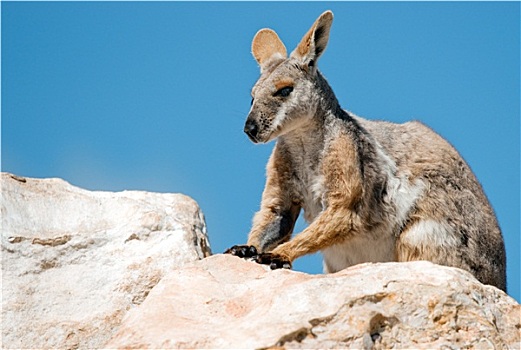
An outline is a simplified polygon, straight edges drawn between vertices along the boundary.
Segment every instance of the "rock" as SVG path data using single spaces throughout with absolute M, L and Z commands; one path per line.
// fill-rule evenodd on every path
M 183 195 L 127 191 L 118 193 L 85 191 L 58 179 L 28 179 L 2 172 L 2 196 L 1 201 L 2 223 L 2 348 L 99 348 L 110 339 L 126 313 L 146 300 L 149 292 L 166 273 L 186 264 L 210 255 L 210 251 L 203 214 L 193 200 Z
M 211 256 L 203 216 L 196 203 L 186 196 L 132 191 L 116 193 L 84 191 L 58 179 L 36 180 L 3 173 L 2 178 L 2 348 L 272 348 L 276 347 L 291 348 L 519 348 L 521 344 L 521 306 L 497 288 L 483 285 L 467 272 L 426 262 L 362 264 L 331 275 L 313 275 L 287 270 L 272 271 L 266 267 L 228 255 Z
M 459 269 L 440 266 L 427 262 L 361 264 L 335 274 L 325 275 L 313 275 L 287 270 L 271 271 L 266 267 L 228 255 L 216 255 L 183 267 L 170 273 L 161 280 L 142 304 L 128 313 L 116 334 L 104 347 L 109 348 L 250 348 L 356 348 L 360 349 L 401 348 L 487 348 L 520 348 L 521 306 L 513 299 L 495 287 L 483 285 L 467 272 Z

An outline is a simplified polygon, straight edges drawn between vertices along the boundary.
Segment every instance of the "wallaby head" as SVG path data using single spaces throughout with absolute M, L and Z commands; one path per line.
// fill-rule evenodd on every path
M 317 87 L 320 83 L 320 74 L 317 69 L 317 61 L 327 46 L 333 15 L 331 11 L 325 11 L 315 22 L 292 53 L 287 57 L 286 48 L 275 32 L 270 29 L 261 29 L 255 36 L 252 43 L 252 54 L 260 66 L 261 76 L 252 89 L 252 105 L 245 126 L 244 131 L 253 142 L 267 142 L 277 137 L 288 133 L 305 124 L 310 122 L 317 109 L 320 99 L 320 91 Z

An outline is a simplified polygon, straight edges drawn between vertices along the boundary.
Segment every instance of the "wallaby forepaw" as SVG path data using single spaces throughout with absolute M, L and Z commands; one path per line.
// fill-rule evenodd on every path
M 254 261 L 261 264 L 269 265 L 272 270 L 277 269 L 291 269 L 292 267 L 291 262 L 282 256 L 276 254 L 270 253 L 261 253 L 254 258 Z
M 245 245 L 235 245 L 225 251 L 224 254 L 229 254 L 242 258 L 250 258 L 254 257 L 258 255 L 257 249 L 253 246 Z
M 235 245 L 225 251 L 224 254 L 230 254 L 242 258 L 252 258 L 256 262 L 260 264 L 269 265 L 272 270 L 284 268 L 285 269 L 291 269 L 292 267 L 291 262 L 282 256 L 277 254 L 269 253 L 258 253 L 257 249 L 253 246 L 245 245 Z

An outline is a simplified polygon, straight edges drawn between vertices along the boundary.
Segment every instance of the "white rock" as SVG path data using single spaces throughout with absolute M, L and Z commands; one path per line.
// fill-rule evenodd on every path
M 98 348 L 110 339 L 126 313 L 144 301 L 150 291 L 168 271 L 210 255 L 210 251 L 203 214 L 193 200 L 183 195 L 127 191 L 118 193 L 85 191 L 58 179 L 30 179 L 2 173 L 2 196 L 1 200 L 2 226 L 2 348 Z

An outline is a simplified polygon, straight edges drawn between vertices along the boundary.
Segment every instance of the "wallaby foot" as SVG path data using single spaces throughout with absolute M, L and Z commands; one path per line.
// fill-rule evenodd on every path
M 269 265 L 272 270 L 277 269 L 283 268 L 286 269 L 291 269 L 292 267 L 291 262 L 287 260 L 283 257 L 277 254 L 269 253 L 262 253 L 254 257 L 254 262 L 255 261 L 260 264 Z
M 260 264 L 269 265 L 272 270 L 277 269 L 283 268 L 287 269 L 291 269 L 291 262 L 279 255 L 271 253 L 261 253 L 259 254 L 255 246 L 245 245 L 235 245 L 225 251 L 224 254 L 230 254 L 242 258 L 250 258 L 254 261 Z
M 257 256 L 258 254 L 257 250 L 254 246 L 244 245 L 235 245 L 225 251 L 224 254 L 229 254 L 242 258 L 252 258 Z

